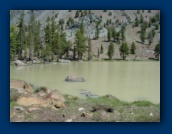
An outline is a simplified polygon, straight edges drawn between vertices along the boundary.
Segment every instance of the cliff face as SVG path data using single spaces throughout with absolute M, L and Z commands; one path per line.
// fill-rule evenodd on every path
M 66 36 L 67 40 L 72 40 L 70 41 L 74 42 L 75 34 L 76 31 L 79 27 L 82 21 L 83 21 L 85 30 L 85 36 L 87 37 L 91 36 L 90 37 L 92 39 L 92 44 L 93 54 L 97 56 L 98 47 L 100 50 L 101 44 L 102 44 L 104 48 L 104 53 L 100 54 L 100 58 L 108 58 L 107 53 L 109 42 L 107 42 L 107 30 L 105 26 L 107 23 L 107 21 L 110 21 L 110 26 L 116 27 L 115 28 L 117 32 L 118 32 L 123 24 L 126 25 L 126 30 L 125 35 L 126 41 L 128 44 L 130 48 L 133 41 L 134 42 L 136 46 L 136 54 L 134 55 L 129 54 L 128 59 L 135 59 L 133 58 L 144 59 L 153 58 L 154 56 L 154 50 L 155 46 L 160 40 L 160 30 L 155 30 L 156 33 L 153 42 L 149 48 L 148 47 L 148 39 L 146 39 L 144 44 L 141 44 L 139 30 L 140 32 L 140 27 L 133 27 L 133 25 L 135 21 L 136 15 L 140 20 L 141 13 L 145 21 L 149 22 L 149 18 L 155 16 L 155 14 L 159 12 L 158 10 L 150 10 L 152 11 L 144 10 L 139 10 L 141 11 L 135 10 L 91 10 L 91 13 L 83 16 L 81 18 L 81 12 L 79 13 L 79 17 L 75 18 L 76 12 L 76 10 L 70 10 L 72 11 L 66 10 L 34 10 L 35 18 L 41 22 L 42 28 L 43 29 L 46 24 L 46 20 L 49 15 L 50 19 L 54 15 L 56 24 L 58 24 L 59 20 L 63 19 L 64 21 L 64 31 L 66 32 Z M 18 20 L 21 10 L 11 10 L 10 13 L 10 25 L 17 24 Z M 100 39 L 94 40 L 96 30 L 96 22 L 101 19 L 101 21 L 99 27 L 100 31 L 99 38 Z M 120 54 L 119 49 L 121 42 L 120 44 L 115 42 L 114 41 L 115 47 L 115 52 L 114 57 L 116 58 L 120 58 Z M 29 21 L 31 14 L 32 10 L 24 10 L 25 14 L 25 23 L 27 24 Z M 74 20 L 74 23 L 69 26 L 67 26 L 67 22 L 70 17 Z M 146 30 L 147 33 L 155 27 L 156 26 L 152 26 L 148 28 Z M 81 11 L 84 12 L 84 10 Z M 87 12 L 89 12 L 88 9 Z M 86 53 L 85 56 L 86 58 Z

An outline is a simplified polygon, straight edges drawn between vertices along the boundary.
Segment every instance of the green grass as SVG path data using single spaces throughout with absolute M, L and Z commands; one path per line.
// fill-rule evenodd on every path
M 147 101 L 135 101 L 130 104 L 132 104 L 136 106 L 148 106 L 155 105 L 151 102 Z
M 12 108 L 16 106 L 17 106 L 17 102 L 15 101 L 10 101 L 10 108 Z
M 116 98 L 110 99 L 108 97 L 104 96 L 97 98 L 89 98 L 86 100 L 90 103 L 96 104 L 100 105 L 98 104 L 104 105 L 108 105 L 113 107 L 120 106 L 127 106 L 130 104 L 128 102 L 120 101 L 120 100 Z

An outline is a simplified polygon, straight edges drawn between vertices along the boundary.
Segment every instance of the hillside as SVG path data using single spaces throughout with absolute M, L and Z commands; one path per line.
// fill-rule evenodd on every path
M 121 30 L 122 25 L 126 26 L 125 36 L 125 40 L 130 49 L 133 42 L 135 43 L 136 47 L 136 54 L 129 54 L 126 59 L 133 59 L 144 60 L 154 58 L 154 51 L 155 47 L 160 41 L 160 27 L 155 32 L 155 36 L 153 37 L 153 41 L 148 48 L 149 41 L 148 43 L 148 34 L 151 30 L 156 28 L 156 25 L 154 24 L 146 28 L 146 39 L 144 43 L 141 43 L 140 36 L 141 24 L 137 27 L 134 26 L 136 17 L 140 18 L 141 14 L 144 20 L 148 23 L 150 22 L 150 18 L 153 18 L 160 11 L 156 10 L 128 10 L 94 10 L 88 11 L 87 9 L 87 14 L 85 14 L 85 10 L 79 11 L 79 17 L 76 17 L 77 10 L 70 10 L 72 11 L 66 10 L 34 10 L 34 13 L 36 21 L 40 21 L 41 25 L 41 37 L 43 41 L 45 37 L 44 29 L 47 23 L 46 24 L 47 17 L 52 18 L 54 15 L 56 26 L 60 20 L 64 20 L 63 30 L 66 34 L 66 40 L 72 42 L 72 48 L 75 44 L 75 34 L 77 30 L 78 30 L 80 26 L 82 21 L 83 21 L 85 33 L 84 34 L 86 38 L 91 37 L 92 50 L 93 54 L 93 59 L 97 59 L 97 55 L 98 51 L 102 45 L 104 49 L 103 53 L 100 54 L 100 59 L 108 59 L 107 53 L 109 45 L 109 41 L 107 41 L 107 27 L 114 27 L 117 33 Z M 18 19 L 22 10 L 10 10 L 10 26 L 18 23 Z M 112 41 L 114 45 L 115 52 L 113 56 L 114 59 L 121 59 L 120 53 L 119 49 L 122 41 L 118 42 L 114 42 L 112 37 L 111 41 Z M 31 16 L 32 10 L 24 10 L 25 14 L 24 19 L 27 26 Z M 99 38 L 95 40 L 96 26 L 96 22 L 101 19 L 99 27 Z M 71 25 L 67 26 L 67 21 L 71 18 L 75 21 Z M 83 60 L 87 60 L 87 51 L 83 55 Z M 72 49 L 69 52 L 69 57 L 72 57 L 73 53 Z M 42 42 L 42 46 L 46 46 L 45 42 Z M 111 21 L 109 23 L 107 26 L 107 21 Z M 81 17 L 82 12 L 84 15 Z M 88 45 L 88 42 L 85 43 Z

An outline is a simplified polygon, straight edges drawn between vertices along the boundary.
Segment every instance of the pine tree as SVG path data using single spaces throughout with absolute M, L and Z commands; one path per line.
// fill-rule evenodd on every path
M 139 21 L 137 16 L 136 15 L 135 22 L 135 27 L 138 27 L 139 25 Z
M 72 42 L 71 41 L 67 41 L 64 48 L 64 51 L 66 55 L 66 58 L 69 59 L 69 52 L 72 46 Z
M 60 33 L 58 31 L 56 34 L 56 40 L 54 48 L 55 53 L 56 51 L 57 57 L 57 62 L 60 57 L 61 59 L 62 52 L 61 39 Z
M 51 32 L 50 19 L 48 15 L 46 22 L 47 23 L 45 29 L 44 28 L 45 34 L 45 41 L 46 45 L 51 45 Z
M 129 54 L 129 50 L 128 46 L 126 42 L 123 42 L 120 48 L 120 54 L 123 60 L 126 60 L 127 55 Z
M 17 46 L 18 42 L 17 41 L 17 28 L 14 24 L 12 27 L 11 25 L 10 32 L 10 60 L 14 60 L 17 50 Z
M 136 47 L 134 42 L 133 41 L 130 51 L 131 54 L 135 54 L 136 53 L 135 50 L 136 52 Z
M 48 16 L 46 21 L 46 25 L 44 29 L 45 35 L 45 43 L 46 47 L 44 51 L 43 49 L 43 58 L 46 60 L 50 59 L 48 58 L 51 54 L 51 49 L 52 51 L 51 45 L 51 41 L 52 43 L 51 38 L 51 30 L 50 17 Z
M 120 42 L 120 38 L 119 40 L 120 35 L 120 31 L 116 33 L 116 39 L 119 44 Z
M 41 36 L 41 24 L 39 20 L 36 25 L 35 39 L 35 46 L 34 48 L 35 56 L 37 56 L 39 59 L 40 57 L 42 45 Z
M 158 61 L 159 60 L 160 50 L 160 43 L 158 43 L 155 47 L 154 51 L 155 53 L 155 57 Z
M 80 27 L 76 32 L 75 36 L 76 50 L 78 53 L 78 60 L 82 60 L 83 53 L 86 51 L 86 45 L 85 44 L 86 40 L 84 34 L 84 28 L 83 21 Z
M 97 57 L 99 58 L 100 54 L 99 49 L 98 47 Z
M 144 19 L 142 14 L 140 14 L 140 23 L 143 23 Z
M 152 29 L 152 34 L 154 38 L 156 34 L 155 29 Z
M 141 31 L 140 37 L 142 44 L 144 44 L 146 37 L 146 31 L 142 30 Z
M 112 42 L 111 41 L 108 49 L 108 53 L 107 53 L 110 61 L 111 60 L 112 60 L 114 53 L 114 46 Z
M 92 49 L 91 40 L 89 36 L 88 41 L 88 60 L 92 60 Z
M 30 21 L 29 19 L 29 24 L 28 29 L 29 27 L 29 32 L 27 38 L 28 38 L 29 50 L 29 60 L 32 60 L 34 55 L 34 51 L 35 43 L 37 39 L 35 38 L 36 36 L 35 37 L 36 33 L 36 24 L 34 12 L 33 10 L 31 13 Z
M 99 22 L 96 22 L 96 27 L 95 38 L 98 39 L 99 37 L 100 32 L 99 27 Z
M 79 11 L 77 9 L 75 16 L 75 18 L 78 18 L 79 16 Z
M 104 50 L 102 43 L 101 45 L 101 53 L 100 51 L 101 55 L 103 52 L 103 48 Z
M 114 39 L 114 43 L 116 40 L 116 32 L 115 27 L 112 26 L 111 28 L 112 30 L 112 36 Z
M 159 30 L 159 24 L 156 24 L 155 26 L 155 30 Z
M 112 34 L 111 33 L 111 29 L 109 28 L 106 29 L 108 30 L 107 35 L 108 41 L 111 41 Z
M 55 32 L 57 28 L 56 25 L 55 19 L 54 16 L 52 16 L 51 21 L 51 43 L 50 41 L 51 45 L 51 50 L 54 54 L 55 53 L 54 46 L 55 48 L 56 35 L 55 36 L 56 32 Z
M 123 24 L 121 30 L 121 38 L 123 42 L 125 39 L 125 32 L 126 28 Z
M 149 46 L 152 44 L 153 40 L 153 34 L 151 30 L 148 34 L 148 38 Z
M 19 18 L 19 22 L 18 27 L 19 31 L 18 36 L 19 37 L 20 45 L 18 49 L 19 49 L 18 52 L 18 59 L 21 60 L 23 59 L 22 54 L 23 49 L 24 45 L 25 35 L 25 30 L 26 26 L 25 28 L 24 15 L 25 17 L 24 11 L 22 11 Z
M 147 28 L 146 24 L 147 25 L 144 21 L 144 23 L 142 23 L 141 28 L 140 37 L 142 44 L 144 44 L 146 37 L 146 26 Z

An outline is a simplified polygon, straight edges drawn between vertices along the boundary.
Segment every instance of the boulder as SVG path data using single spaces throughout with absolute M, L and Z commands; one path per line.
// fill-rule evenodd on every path
M 85 82 L 85 79 L 83 77 L 79 77 L 67 76 L 65 80 L 67 82 Z
M 54 105 L 55 108 L 64 108 L 65 106 L 65 104 L 63 102 L 59 101 L 57 101 Z
M 99 98 L 101 96 L 94 94 L 90 93 L 86 93 L 85 95 L 90 98 Z
M 25 110 L 23 107 L 16 106 L 15 108 L 14 106 L 14 110 L 18 111 L 16 112 L 21 112 Z
M 22 92 L 26 91 L 30 93 L 34 90 L 33 89 L 29 84 L 24 81 L 20 80 L 13 80 L 11 81 L 10 82 L 10 89 L 16 89 L 19 91 L 17 92 L 24 93 Z
M 34 64 L 38 64 L 42 62 L 39 60 L 34 60 L 32 61 Z
M 40 108 L 36 107 L 29 107 L 28 110 L 30 112 L 34 111 L 41 110 Z
M 41 86 L 41 87 L 37 87 L 36 90 L 33 92 L 39 94 L 41 97 L 42 95 L 40 95 L 40 94 L 49 94 L 51 92 L 51 89 L 48 88 L 49 87 Z M 43 95 L 43 96 L 45 96 Z
M 70 60 L 67 60 L 59 59 L 59 62 L 62 63 L 70 63 Z
M 45 99 L 41 99 L 43 98 L 33 95 L 22 95 L 18 98 L 17 103 L 19 105 L 26 106 L 30 106 L 34 105 L 45 106 L 43 105 L 47 104 L 47 100 Z
M 50 92 L 46 97 L 47 98 L 49 98 L 53 100 L 53 101 L 57 101 L 64 102 L 65 100 L 65 99 L 58 90 L 54 90 Z
M 15 60 L 17 61 L 14 61 L 14 64 L 17 66 L 26 66 L 26 64 L 19 60 Z

